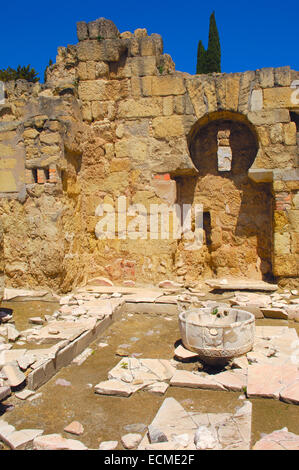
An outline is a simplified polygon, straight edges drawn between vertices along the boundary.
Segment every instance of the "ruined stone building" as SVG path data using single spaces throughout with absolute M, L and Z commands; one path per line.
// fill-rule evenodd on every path
M 127 281 L 151 285 L 167 278 L 187 284 L 210 278 L 237 278 L 276 281 L 282 286 L 299 286 L 299 174 L 298 169 L 299 73 L 287 67 L 262 69 L 243 73 L 194 75 L 176 71 L 171 57 L 163 52 L 163 40 L 159 34 L 148 35 L 145 29 L 121 33 L 111 21 L 102 19 L 88 23 L 77 23 L 78 44 L 58 48 L 56 63 L 48 67 L 46 84 L 19 81 L 6 83 L 6 102 L 0 106 L 0 211 L 4 234 L 6 284 L 15 287 L 43 287 L 66 291 L 97 276 L 103 276 L 120 285 Z M 96 230 L 100 217 L 96 209 L 101 203 L 116 207 L 118 196 L 125 196 L 128 206 L 142 204 L 148 211 L 152 204 L 203 205 L 203 245 L 189 250 L 184 235 L 177 239 L 145 236 L 135 239 L 116 232 L 115 239 L 104 239 Z

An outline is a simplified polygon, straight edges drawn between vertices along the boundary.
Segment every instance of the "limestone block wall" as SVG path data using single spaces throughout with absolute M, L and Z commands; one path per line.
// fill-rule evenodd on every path
M 273 279 L 294 285 L 298 282 L 298 171 L 298 149 L 297 140 L 299 104 L 292 84 L 299 79 L 299 73 L 287 67 L 271 68 L 232 74 L 191 75 L 176 71 L 171 57 L 163 52 L 163 40 L 159 34 L 148 35 L 145 29 L 121 33 L 111 21 L 102 18 L 93 22 L 77 24 L 78 44 L 59 48 L 56 63 L 48 68 L 46 85 L 30 85 L 20 82 L 7 84 L 7 100 L 0 112 L 0 176 L 1 210 L 7 242 L 6 258 L 8 282 L 17 285 L 45 285 L 66 290 L 98 275 L 108 277 L 118 284 L 130 280 L 153 285 L 166 277 L 189 284 L 206 277 L 225 276 Z M 101 203 L 117 208 L 118 196 L 126 196 L 127 206 L 142 204 L 150 216 L 151 204 L 203 204 L 204 216 L 203 246 L 191 251 L 186 248 L 185 240 L 150 238 L 149 227 L 144 237 L 133 239 L 117 235 L 113 240 L 102 238 L 97 225 L 100 219 L 96 209 Z

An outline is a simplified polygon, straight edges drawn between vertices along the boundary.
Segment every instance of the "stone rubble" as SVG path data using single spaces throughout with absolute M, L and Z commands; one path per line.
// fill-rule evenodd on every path
M 95 393 L 128 397 L 134 392 L 144 389 L 150 392 L 163 395 L 170 386 L 186 387 L 212 390 L 245 391 L 248 398 L 261 397 L 268 397 L 299 405 L 299 389 L 298 354 L 299 342 L 295 329 L 287 326 L 257 326 L 254 347 L 248 354 L 233 360 L 230 369 L 210 375 L 206 372 L 183 370 L 184 362 L 197 361 L 198 355 L 185 349 L 181 343 L 175 348 L 174 357 L 181 362 L 180 369 L 175 369 L 179 362 L 160 359 L 143 359 L 124 356 L 108 374 L 108 380 L 101 382 L 94 387 Z M 13 318 L 0 322 L 0 401 L 3 401 L 11 395 L 11 389 L 23 384 L 29 387 L 15 393 L 18 399 L 31 401 L 39 396 L 31 386 L 30 375 L 36 371 L 46 370 L 53 359 L 57 360 L 60 354 L 79 338 L 93 330 L 97 323 L 111 317 L 124 302 L 134 303 L 145 302 L 172 305 L 179 296 L 162 295 L 155 291 L 137 289 L 137 293 L 123 292 L 117 287 L 107 293 L 104 289 L 113 289 L 109 287 L 101 287 L 104 298 L 98 296 L 97 292 L 84 292 L 65 296 L 58 311 L 44 320 L 40 317 L 31 317 L 32 328 L 19 332 L 11 322 Z M 228 302 L 233 306 L 255 309 L 265 317 L 285 320 L 296 319 L 299 306 L 294 292 L 266 294 L 243 292 L 236 292 Z M 78 441 L 66 440 L 57 434 L 46 436 L 44 440 L 34 432 L 43 433 L 39 430 L 26 430 L 16 431 L 4 422 L 3 427 L 3 441 L 12 448 L 23 448 L 35 440 L 35 448 L 87 448 Z M 158 449 L 190 449 L 213 446 L 211 425 L 196 421 L 201 432 L 194 442 L 195 429 L 191 438 L 185 428 L 179 428 L 170 437 L 165 433 L 169 440 L 154 442 Z M 51 339 L 53 346 L 42 349 L 14 349 L 14 344 L 19 339 L 40 344 Z M 87 347 L 63 364 L 74 363 L 81 365 L 92 352 L 92 349 Z M 205 306 L 220 302 L 197 300 L 185 293 L 184 301 Z M 59 378 L 56 383 L 62 385 L 72 385 L 67 381 Z M 117 441 L 109 441 L 107 446 L 113 448 L 118 445 Z M 153 441 L 148 438 L 147 448 L 152 449 Z M 219 438 L 215 446 L 225 446 L 225 438 L 219 445 Z M 109 343 L 99 343 L 98 348 L 107 347 Z M 271 445 L 263 438 L 260 442 L 266 446 Z M 229 430 L 231 425 L 226 424 L 223 429 Z M 163 428 L 152 426 L 164 433 Z M 53 330 L 58 332 L 53 340 Z M 74 425 L 74 430 L 79 432 L 79 427 Z
M 250 447 L 251 433 L 251 420 L 252 406 L 250 402 L 244 401 L 243 405 L 236 410 L 234 414 L 230 413 L 215 414 L 211 413 L 188 412 L 173 398 L 166 398 L 157 413 L 153 421 L 148 427 L 148 431 L 143 438 L 138 448 L 140 450 L 159 450 L 164 449 L 181 450 L 225 449 L 248 450 Z

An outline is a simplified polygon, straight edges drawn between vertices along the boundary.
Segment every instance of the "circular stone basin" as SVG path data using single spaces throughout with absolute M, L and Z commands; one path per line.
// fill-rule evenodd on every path
M 197 353 L 202 361 L 210 365 L 223 365 L 233 358 L 244 354 L 250 351 L 253 347 L 255 327 L 255 318 L 253 314 L 243 310 L 229 308 L 225 309 L 201 308 L 196 308 L 183 311 L 179 313 L 179 325 L 183 344 L 187 349 Z

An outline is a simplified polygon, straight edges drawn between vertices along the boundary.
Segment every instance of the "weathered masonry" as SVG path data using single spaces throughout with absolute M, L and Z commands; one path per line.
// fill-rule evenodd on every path
M 298 158 L 299 95 L 297 88 L 299 73 L 287 67 L 263 69 L 233 74 L 191 75 L 176 71 L 171 57 L 163 52 L 162 37 L 157 34 L 148 35 L 145 29 L 121 33 L 111 21 L 102 18 L 94 22 L 77 24 L 78 44 L 59 48 L 56 63 L 48 68 L 45 85 L 19 81 L 6 83 L 6 101 L 0 107 L 0 211 L 4 230 L 6 283 L 13 286 L 46 286 L 53 289 L 67 290 L 99 275 L 110 279 L 118 285 L 129 280 L 151 285 L 166 278 L 189 284 L 208 277 L 225 277 L 276 280 L 282 285 L 299 286 L 299 181 Z M 148 209 L 153 203 L 203 204 L 204 245 L 196 250 L 187 250 L 183 239 L 133 239 L 117 237 L 113 240 L 97 239 L 95 229 L 98 219 L 94 211 L 101 202 L 115 206 L 118 196 L 126 196 L 128 204 L 142 204 Z

